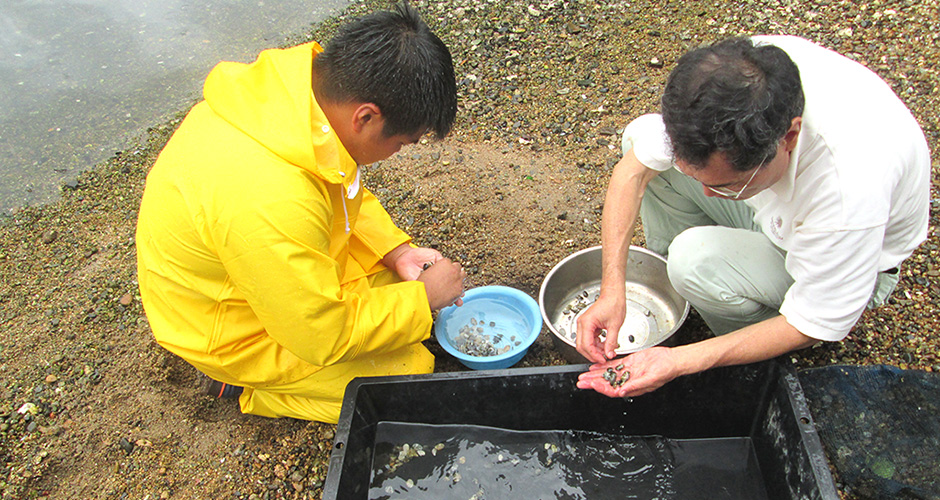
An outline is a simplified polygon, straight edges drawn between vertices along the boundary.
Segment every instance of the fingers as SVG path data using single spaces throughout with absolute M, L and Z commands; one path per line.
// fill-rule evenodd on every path
M 588 326 L 583 330 L 579 329 L 577 335 L 577 350 L 590 361 L 596 363 L 602 363 L 614 357 L 615 353 L 608 355 L 605 351 L 605 345 L 600 336 L 604 334 L 604 330 L 599 327 Z
M 425 284 L 425 290 L 432 310 L 437 310 L 454 304 L 462 305 L 462 298 L 464 291 L 464 281 L 467 275 L 461 265 L 446 258 L 442 258 L 422 272 L 418 279 Z
M 580 375 L 576 386 L 581 389 L 590 389 L 609 397 L 623 397 L 629 388 L 625 385 L 612 385 L 608 378 L 605 378 L 606 369 L 602 370 L 591 370 Z
M 608 330 L 606 336 L 604 347 L 606 351 L 606 359 L 614 359 L 617 355 L 615 350 L 619 348 L 618 337 L 618 332 Z
M 606 359 L 604 355 L 603 349 L 599 348 L 597 344 L 593 342 L 590 342 L 579 346 L 577 350 L 590 361 L 596 363 L 605 361 Z M 593 336 L 587 335 L 585 337 L 591 337 Z
M 590 361 L 597 363 L 605 361 L 603 350 L 599 345 L 598 331 L 593 329 L 582 329 L 582 327 L 578 326 L 576 346 L 577 351 Z
M 610 397 L 633 397 L 653 392 L 683 373 L 677 366 L 673 349 L 665 347 L 652 347 L 624 357 L 592 365 L 588 371 L 579 375 L 578 388 L 592 389 Z
M 593 364 L 588 371 L 579 375 L 577 387 L 583 389 L 592 389 L 609 397 L 630 397 L 648 392 L 653 389 L 646 389 L 642 381 L 631 370 L 628 357 Z
M 577 323 L 577 350 L 591 362 L 601 362 L 617 357 L 616 350 L 619 346 L 617 342 L 617 333 L 623 321 L 623 304 L 616 301 L 604 300 L 603 295 L 582 314 Z M 605 340 L 600 339 L 603 334 Z

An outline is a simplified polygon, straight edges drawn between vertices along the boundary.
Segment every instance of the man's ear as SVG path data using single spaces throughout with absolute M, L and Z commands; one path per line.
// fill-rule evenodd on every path
M 802 116 L 796 116 L 791 121 L 791 125 L 784 137 L 784 145 L 786 151 L 793 151 L 796 146 L 801 129 L 802 123 Z
M 375 103 L 361 103 L 354 111 L 352 115 L 352 128 L 355 133 L 361 133 L 362 131 L 367 125 L 377 123 L 382 116 L 380 108 Z

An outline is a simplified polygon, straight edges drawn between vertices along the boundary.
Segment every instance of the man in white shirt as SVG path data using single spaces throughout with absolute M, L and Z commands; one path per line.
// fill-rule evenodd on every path
M 930 161 L 926 140 L 914 117 L 884 81 L 862 65 L 801 38 L 782 36 L 731 39 L 685 54 L 669 77 L 662 100 L 662 115 L 644 115 L 629 123 L 623 135 L 624 156 L 616 166 L 609 183 L 602 226 L 603 266 L 601 297 L 578 321 L 578 351 L 596 364 L 580 377 L 578 386 L 623 398 L 653 391 L 676 377 L 716 367 L 761 361 L 823 341 L 839 341 L 845 337 L 865 309 L 883 304 L 898 282 L 898 267 L 926 237 L 929 205 Z M 716 337 L 676 348 L 654 347 L 617 360 L 614 353 L 625 312 L 624 274 L 628 250 L 638 214 L 642 219 L 648 248 L 668 256 L 669 277 L 675 288 L 697 309 Z M 603 376 L 608 367 L 620 366 L 631 373 L 627 382 L 614 388 Z

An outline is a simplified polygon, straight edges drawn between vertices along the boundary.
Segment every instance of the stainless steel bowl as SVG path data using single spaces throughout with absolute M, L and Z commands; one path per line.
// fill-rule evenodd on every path
M 619 356 L 664 343 L 675 333 L 685 320 L 689 311 L 689 303 L 678 294 L 671 285 L 666 272 L 666 260 L 657 254 L 641 247 L 631 246 L 626 271 L 626 313 L 624 323 L 618 334 L 619 347 L 616 351 Z M 543 281 L 539 295 L 539 305 L 543 319 L 553 335 L 554 344 L 569 362 L 582 363 L 587 361 L 576 349 L 576 325 L 578 317 L 599 297 L 602 267 L 601 262 L 602 254 L 600 245 L 579 251 L 565 258 L 550 271 Z

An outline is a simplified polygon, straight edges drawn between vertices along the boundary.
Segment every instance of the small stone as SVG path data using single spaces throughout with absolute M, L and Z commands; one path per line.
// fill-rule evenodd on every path
M 63 427 L 56 425 L 47 427 L 41 426 L 37 427 L 41 434 L 46 435 L 55 436 L 60 435 L 63 431 Z
M 127 455 L 131 454 L 134 450 L 134 444 L 127 439 L 123 437 L 119 439 L 119 445 L 122 449 Z
M 30 413 L 28 414 L 34 415 L 38 413 L 38 407 L 34 403 L 28 402 L 22 405 L 17 411 L 20 415 Z
M 50 374 L 45 377 L 45 382 L 50 384 L 55 382 L 58 380 L 55 374 Z
M 41 238 L 42 243 L 46 244 L 50 244 L 56 240 L 58 235 L 57 231 L 53 230 L 48 230 L 43 232 Z
M 661 60 L 654 56 L 650 59 L 648 63 L 650 67 L 659 68 L 663 68 L 664 64 Z
M 120 297 L 119 302 L 122 306 L 127 306 L 131 304 L 133 300 L 133 298 L 131 294 L 130 293 L 126 293 Z

